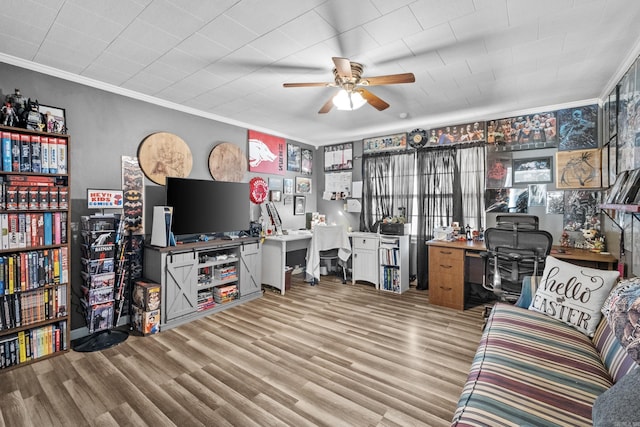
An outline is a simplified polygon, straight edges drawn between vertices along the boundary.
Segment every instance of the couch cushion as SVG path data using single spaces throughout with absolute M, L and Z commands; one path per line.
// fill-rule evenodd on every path
M 630 282 L 623 281 L 620 285 L 613 290 L 608 300 L 609 306 L 603 311 L 607 311 L 607 320 L 616 337 L 629 355 L 635 362 L 640 364 L 640 283 L 636 281 Z
M 640 411 L 638 411 L 638 402 L 640 399 L 640 369 L 633 369 L 635 370 L 627 375 L 612 387 L 597 398 L 593 407 L 593 425 L 601 427 L 640 426 Z
M 453 425 L 591 425 L 591 410 L 596 397 L 612 386 L 612 381 L 591 341 L 585 335 L 568 325 L 543 314 L 502 303 L 494 306 L 475 356 L 467 381 L 463 389 L 453 421 Z
M 635 362 L 627 353 L 615 336 L 606 319 L 602 319 L 595 332 L 592 341 L 594 345 L 599 353 L 604 364 L 612 378 L 615 384 L 623 377 L 637 366 Z
M 515 304 L 515 306 L 523 308 L 528 308 L 530 305 L 536 293 L 540 277 L 541 276 L 526 276 L 523 280 L 521 291 L 521 293 L 518 299 Z
M 602 305 L 619 275 L 618 271 L 600 270 L 576 265 L 548 256 L 545 262 L 545 267 L 536 292 L 529 309 L 543 313 L 568 324 L 590 337 L 592 337 L 602 316 L 601 311 Z

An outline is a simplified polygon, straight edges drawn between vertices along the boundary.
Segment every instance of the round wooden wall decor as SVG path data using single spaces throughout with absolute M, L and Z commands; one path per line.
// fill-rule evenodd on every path
M 217 181 L 242 182 L 247 170 L 247 159 L 245 154 L 241 148 L 231 143 L 224 142 L 215 146 L 212 150 L 209 157 L 209 170 L 212 177 Z
M 190 174 L 193 164 L 192 154 L 186 142 L 176 135 L 165 132 L 159 132 L 147 136 L 140 144 L 138 148 L 138 157 L 140 166 L 146 177 L 155 183 L 161 185 L 165 185 L 167 176 L 184 178 Z

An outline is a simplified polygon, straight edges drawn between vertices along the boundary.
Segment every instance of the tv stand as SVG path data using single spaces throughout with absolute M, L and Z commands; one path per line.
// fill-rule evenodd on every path
M 230 240 L 221 240 L 197 241 L 164 248 L 146 245 L 144 253 L 144 276 L 161 284 L 162 288 L 161 305 L 161 329 L 169 329 L 196 319 L 243 303 L 262 296 L 261 275 L 261 251 L 259 237 L 247 237 Z M 235 286 L 235 291 L 226 298 L 221 298 L 230 290 Z

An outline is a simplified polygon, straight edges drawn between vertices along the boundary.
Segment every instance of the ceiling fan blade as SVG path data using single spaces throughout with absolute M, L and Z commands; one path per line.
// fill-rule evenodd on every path
M 350 60 L 346 58 L 334 57 L 332 59 L 335 65 L 338 74 L 341 78 L 352 79 L 352 73 Z
M 365 89 L 359 89 L 359 91 L 365 100 L 371 105 L 375 108 L 380 111 L 384 110 L 390 106 L 390 105 L 380 98 Z
M 283 83 L 283 87 L 287 88 L 290 87 L 328 87 L 333 85 L 333 83 L 311 82 L 307 82 L 309 83 Z
M 394 84 L 411 83 L 415 82 L 415 77 L 413 73 L 404 73 L 402 74 L 386 75 L 382 76 L 362 78 L 361 83 L 364 81 L 368 82 L 368 84 L 364 84 L 370 86 L 385 85 Z
M 336 95 L 334 95 L 326 102 L 318 112 L 320 114 L 324 114 L 329 112 L 332 108 L 334 104 L 333 103 L 333 97 Z

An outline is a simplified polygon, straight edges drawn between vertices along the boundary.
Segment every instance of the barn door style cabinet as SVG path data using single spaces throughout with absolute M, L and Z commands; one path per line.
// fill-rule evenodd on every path
M 163 248 L 151 246 L 145 247 L 144 266 L 144 277 L 161 284 L 162 289 L 161 308 L 161 329 L 168 329 L 191 321 L 203 316 L 220 311 L 262 296 L 261 281 L 261 252 L 258 238 L 247 237 L 232 241 L 220 240 L 184 244 Z

